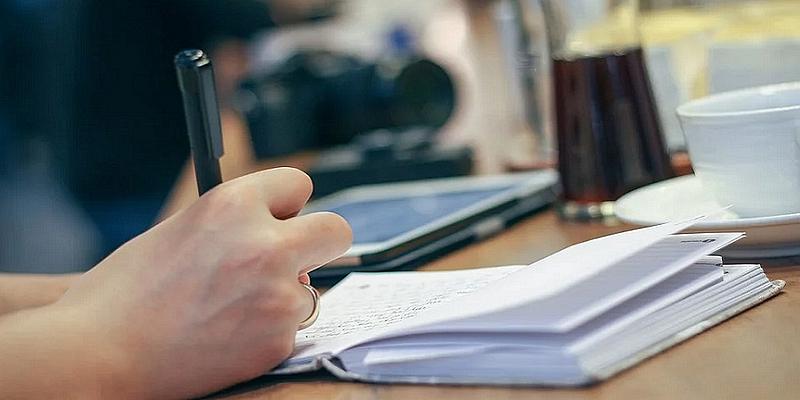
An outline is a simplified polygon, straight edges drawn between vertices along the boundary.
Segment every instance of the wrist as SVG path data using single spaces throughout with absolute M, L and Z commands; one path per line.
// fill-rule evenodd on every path
M 64 305 L 59 302 L 45 308 L 47 312 L 52 314 L 64 331 L 62 337 L 70 344 L 83 367 L 81 378 L 83 384 L 78 385 L 79 398 L 142 398 L 144 394 L 139 391 L 143 386 L 136 383 L 136 375 L 133 370 L 132 358 L 124 345 L 119 339 L 119 333 L 103 322 L 101 315 L 102 311 L 94 310 L 89 307 L 77 307 L 73 305 Z
M 134 398 L 136 385 L 130 383 L 129 364 L 126 355 L 102 330 L 92 324 L 92 318 L 87 318 L 81 310 L 55 304 L 33 309 L 20 311 L 0 319 L 0 359 L 17 360 L 18 369 L 0 372 L 0 386 L 10 388 L 13 397 L 14 390 L 29 397 L 108 398 Z

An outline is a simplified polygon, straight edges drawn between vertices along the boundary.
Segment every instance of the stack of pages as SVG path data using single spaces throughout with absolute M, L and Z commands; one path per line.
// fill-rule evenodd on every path
M 380 382 L 472 384 L 579 385 L 601 380 L 706 329 L 778 293 L 784 285 L 781 281 L 770 282 L 759 265 L 723 265 L 720 257 L 708 255 L 743 237 L 743 233 L 677 234 L 695 221 L 684 221 L 620 233 L 575 245 L 530 265 L 438 272 L 400 272 L 351 274 L 321 298 L 321 316 L 314 326 L 298 333 L 295 354 L 271 374 L 285 374 L 324 369 L 343 379 Z

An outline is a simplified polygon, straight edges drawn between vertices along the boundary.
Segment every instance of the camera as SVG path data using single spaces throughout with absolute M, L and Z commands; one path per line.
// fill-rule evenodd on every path
M 234 98 L 235 105 L 247 121 L 256 155 L 260 157 L 272 157 L 310 149 L 323 149 L 349 143 L 360 134 L 383 129 L 402 130 L 409 128 L 425 128 L 433 132 L 447 121 L 454 109 L 456 96 L 453 83 L 448 73 L 434 61 L 421 57 L 389 58 L 370 63 L 351 55 L 316 50 L 298 52 L 276 67 L 242 82 Z

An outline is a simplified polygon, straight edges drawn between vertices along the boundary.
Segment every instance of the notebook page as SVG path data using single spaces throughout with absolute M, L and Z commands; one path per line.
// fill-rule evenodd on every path
M 421 272 L 353 273 L 321 297 L 319 318 L 311 328 L 298 332 L 296 339 L 296 351 L 292 358 L 297 359 L 324 353 L 335 353 L 344 348 L 369 338 L 371 332 L 386 328 L 412 317 L 434 305 L 441 304 L 474 291 L 513 272 L 523 266 L 500 267 L 453 271 Z
M 534 346 L 543 351 L 554 351 L 568 344 L 574 349 L 585 346 L 600 339 L 604 338 L 661 309 L 680 300 L 722 281 L 723 271 L 721 266 L 698 263 L 618 306 L 607 313 L 567 333 L 503 332 L 496 329 L 483 332 L 471 332 L 456 331 L 410 336 L 400 336 L 370 343 L 368 348 L 371 355 L 373 349 L 380 349 L 379 353 L 383 354 L 381 362 L 402 362 L 414 359 L 431 359 L 446 355 L 462 346 L 470 347 L 479 346 L 485 349 L 490 349 L 494 346 Z M 437 345 L 443 351 L 436 351 Z M 398 349 L 398 353 L 393 353 L 393 349 Z
M 574 351 L 581 351 L 614 334 L 640 320 L 656 313 L 668 306 L 691 296 L 711 291 L 715 285 L 722 285 L 724 273 L 722 266 L 696 264 L 648 290 L 620 304 L 601 316 L 579 327 L 576 331 L 580 331 L 584 335 L 571 335 L 574 342 L 570 345 Z
M 465 363 L 463 357 L 506 349 L 510 346 L 521 352 L 537 352 L 537 362 L 542 362 L 541 357 L 547 354 L 560 354 L 563 345 L 569 345 L 570 352 L 582 352 L 589 348 L 595 347 L 602 351 L 609 346 L 595 346 L 599 340 L 619 337 L 614 334 L 632 326 L 638 326 L 637 321 L 654 317 L 658 320 L 666 320 L 660 315 L 665 305 L 698 293 L 703 297 L 710 287 L 723 285 L 723 270 L 721 266 L 696 264 L 690 268 L 619 306 L 607 314 L 582 326 L 575 331 L 564 334 L 511 333 L 492 335 L 488 333 L 465 333 L 461 332 L 437 333 L 411 337 L 399 337 L 371 343 L 366 347 L 344 352 L 341 357 L 348 369 L 355 364 L 371 365 L 394 364 L 395 370 L 413 375 L 420 367 L 415 362 L 457 357 L 449 368 L 441 369 L 450 373 Z M 623 350 L 629 347 L 631 340 L 618 340 Z M 522 365 L 514 364 L 507 368 L 518 369 Z M 556 358 L 544 364 L 551 365 L 557 362 Z M 491 362 L 493 356 L 487 355 L 486 362 Z M 529 370 L 534 366 L 527 364 L 525 368 Z M 480 362 L 474 356 L 471 362 Z M 687 317 L 683 311 L 681 317 Z M 637 334 L 644 335 L 644 330 Z M 727 283 L 731 277 L 726 277 Z
M 642 319 L 611 336 L 605 338 L 589 347 L 599 351 L 589 352 L 589 357 L 584 360 L 588 368 L 599 369 L 599 365 L 605 364 L 627 352 L 632 348 L 643 348 L 691 327 L 697 327 L 698 323 L 722 312 L 727 308 L 765 289 L 770 283 L 759 265 L 737 265 L 735 266 L 725 266 L 725 273 L 722 283 L 714 286 L 708 290 L 684 299 Z
M 669 236 L 647 248 L 609 267 L 601 274 L 574 285 L 555 295 L 528 303 L 505 312 L 457 321 L 441 329 L 449 329 L 487 326 L 500 326 L 508 330 L 525 330 L 543 332 L 566 332 L 584 323 L 689 267 L 696 260 L 706 254 L 711 253 L 742 237 L 742 233 L 713 233 L 709 234 L 681 234 Z M 564 270 L 576 270 L 580 265 L 565 265 Z M 483 293 L 488 294 L 491 287 Z
M 699 217 L 689 220 L 669 223 L 622 232 L 573 245 L 520 270 L 512 276 L 495 282 L 485 289 L 460 299 L 459 319 L 491 314 L 546 298 L 602 272 L 610 266 L 656 243 L 669 235 L 688 228 L 703 217 Z M 399 328 L 434 324 L 454 319 L 452 314 L 444 311 L 436 313 L 427 313 Z
M 691 226 L 697 219 L 637 229 L 595 239 L 572 246 L 519 270 L 505 278 L 493 282 L 480 290 L 459 298 L 457 311 L 438 307 L 427 310 L 419 315 L 378 333 L 374 338 L 379 339 L 412 332 L 432 332 L 438 329 L 447 330 L 454 321 L 473 321 L 469 329 L 485 330 L 487 325 L 500 327 L 510 321 L 499 314 L 519 307 L 545 300 L 602 273 L 621 261 L 652 246 L 675 232 Z M 619 303 L 683 268 L 687 267 L 705 254 L 692 248 L 684 253 L 678 250 L 676 263 L 670 266 L 670 272 L 640 287 L 625 292 L 596 308 L 590 309 L 569 322 L 574 326 Z M 570 328 L 563 326 L 553 326 L 548 320 L 543 330 L 561 331 Z M 536 329 L 541 329 L 543 325 L 532 319 L 517 318 L 516 321 L 526 321 L 527 325 L 537 324 Z M 710 243 L 707 248 L 713 250 L 721 243 Z M 725 236 L 725 243 L 735 238 Z
M 289 361 L 324 353 L 334 353 L 363 341 L 390 336 L 402 332 L 406 329 L 444 321 L 491 313 L 520 305 L 535 299 L 544 298 L 580 281 L 599 273 L 614 263 L 657 242 L 668 235 L 687 228 L 704 217 L 699 217 L 684 221 L 675 222 L 623 232 L 574 245 L 525 268 L 516 267 L 514 277 L 503 279 L 513 271 L 481 283 L 470 290 L 456 291 L 461 283 L 446 288 L 430 284 L 430 288 L 450 300 L 455 297 L 459 298 L 459 307 L 434 307 L 438 302 L 420 302 L 423 306 L 419 308 L 408 307 L 402 318 L 381 318 L 387 311 L 383 308 L 388 306 L 372 299 L 359 302 L 365 309 L 346 304 L 339 293 L 352 291 L 353 280 L 365 278 L 353 273 L 323 297 L 329 298 L 326 304 L 323 300 L 320 318 L 313 327 L 297 334 L 295 356 Z M 380 294 L 390 293 L 401 285 L 400 275 L 405 275 L 402 280 L 410 279 L 414 281 L 434 279 L 433 274 L 456 274 L 452 272 L 424 273 L 425 279 L 414 273 L 402 273 L 370 274 L 371 279 L 388 279 L 392 281 L 388 289 Z M 364 320 L 357 317 L 365 311 L 370 315 L 370 323 L 362 326 Z M 396 304 L 398 298 L 407 301 L 408 292 L 401 297 L 398 292 L 389 303 Z M 493 290 L 475 297 L 485 286 L 493 286 Z M 426 300 L 425 290 L 412 294 Z M 344 294 L 349 299 L 366 297 Z M 464 275 L 477 270 L 457 271 Z M 577 265 L 582 268 L 563 268 Z M 440 281 L 448 281 L 449 275 Z

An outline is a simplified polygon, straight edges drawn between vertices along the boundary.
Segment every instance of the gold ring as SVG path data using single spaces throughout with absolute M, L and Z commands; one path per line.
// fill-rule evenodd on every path
M 298 325 L 298 331 L 309 327 L 314 324 L 317 319 L 319 315 L 319 301 L 320 295 L 318 291 L 313 286 L 303 283 L 300 284 L 304 287 L 311 293 L 313 301 L 313 309 L 309 316 Z

